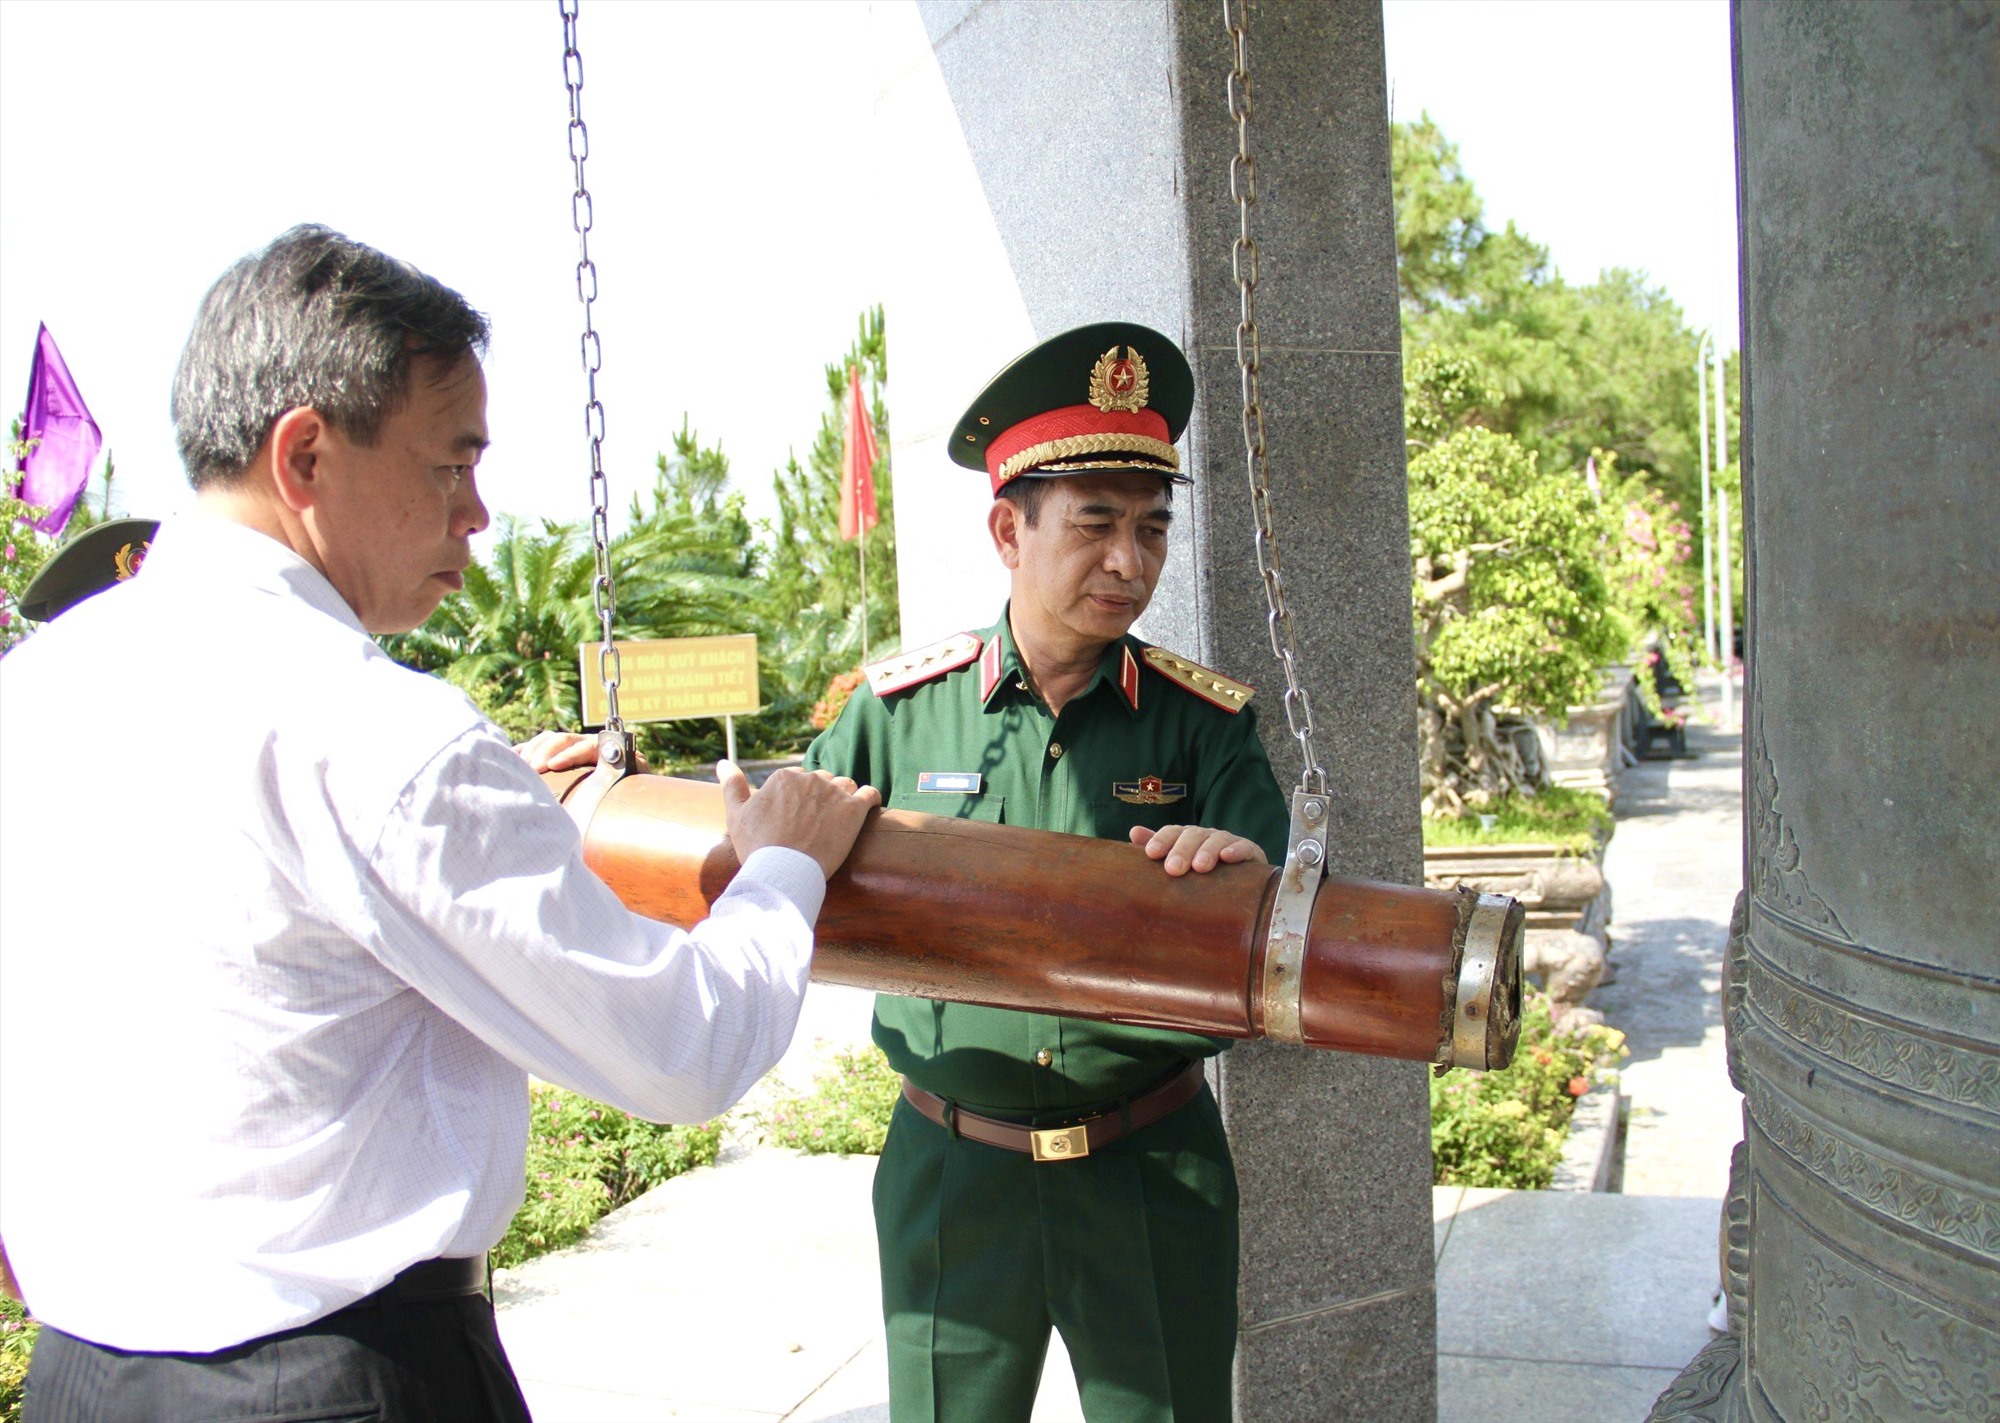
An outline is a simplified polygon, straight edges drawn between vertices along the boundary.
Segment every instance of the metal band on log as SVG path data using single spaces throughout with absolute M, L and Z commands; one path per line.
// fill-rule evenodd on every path
M 876 811 L 829 888 L 818 922 L 813 979 L 879 991 L 1248 1039 L 1277 1034 L 1309 1046 L 1480 1069 L 1506 1066 L 1517 1042 L 1524 910 L 1511 899 L 1328 877 L 1314 898 L 1305 937 L 1296 1026 L 1267 1023 L 1266 946 L 1278 871 L 1266 865 L 1222 865 L 1210 873 L 1168 877 L 1128 843 L 900 811 Z M 634 774 L 614 783 L 596 806 L 585 829 L 585 861 L 636 914 L 684 926 L 700 921 L 740 867 L 725 829 L 721 791 L 715 784 Z M 585 772 L 559 772 L 543 778 L 560 798 L 584 780 Z

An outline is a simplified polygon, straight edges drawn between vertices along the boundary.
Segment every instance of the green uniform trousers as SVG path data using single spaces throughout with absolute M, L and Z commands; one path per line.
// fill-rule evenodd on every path
M 1206 1089 L 1180 1110 L 1079 1160 L 1037 1163 L 1030 1156 L 958 1137 L 898 1100 L 873 1190 L 884 1299 L 894 1423 L 1026 1423 L 1037 1391 L 1051 1326 L 1060 1330 L 1077 1372 L 1082 1405 L 1091 1423 L 1225 1423 L 1229 1419 L 1237 1304 L 1237 1190 L 1217 1104 Z

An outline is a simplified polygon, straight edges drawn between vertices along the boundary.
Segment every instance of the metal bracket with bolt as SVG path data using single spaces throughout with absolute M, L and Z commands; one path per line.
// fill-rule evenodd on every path
M 1262 1004 L 1264 1035 L 1280 1041 L 1303 1043 L 1301 1011 L 1306 940 L 1314 903 L 1325 872 L 1329 800 L 1324 794 L 1301 790 L 1294 792 L 1286 856 L 1271 907 L 1264 960 Z

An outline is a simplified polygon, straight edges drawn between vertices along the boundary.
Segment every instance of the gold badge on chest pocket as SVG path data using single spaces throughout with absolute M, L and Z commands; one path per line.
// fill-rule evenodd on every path
M 1143 805 L 1157 805 L 1170 804 L 1184 799 L 1187 793 L 1186 783 L 1168 782 L 1157 776 L 1144 776 L 1135 781 L 1116 781 L 1113 786 L 1113 796 L 1121 802 Z

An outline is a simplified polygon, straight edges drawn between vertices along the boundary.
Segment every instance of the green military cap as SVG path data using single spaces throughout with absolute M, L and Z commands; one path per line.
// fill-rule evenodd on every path
M 46 622 L 111 586 L 137 574 L 159 525 L 157 521 L 127 518 L 110 521 L 94 526 L 68 541 L 37 574 L 21 595 L 20 610 L 27 619 Z
M 1020 356 L 993 378 L 956 424 L 950 440 L 952 459 L 963 467 L 988 471 L 995 494 L 1012 479 L 1123 469 L 1152 471 L 1176 480 L 1184 479 L 1174 444 L 1186 427 L 1194 397 L 1190 364 L 1177 344 L 1157 331 L 1137 323 L 1105 322 L 1075 328 L 1043 341 Z

